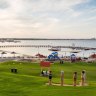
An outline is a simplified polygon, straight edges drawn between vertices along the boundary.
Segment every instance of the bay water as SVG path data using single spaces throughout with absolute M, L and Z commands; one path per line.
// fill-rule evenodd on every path
M 0 46 L 7 45 L 44 45 L 59 46 L 72 46 L 74 44 L 75 46 L 82 47 L 89 47 L 96 48 L 96 40 L 92 40 L 91 39 L 87 40 L 21 40 L 21 41 L 16 43 L 14 42 L 3 42 L 5 43 L 0 42 Z M 53 52 L 48 50 L 50 48 L 41 47 L 37 48 L 39 47 L 35 48 L 37 47 L 3 47 L 5 48 L 1 47 L 0 48 L 1 52 L 4 51 L 6 51 L 6 54 L 4 54 L 4 57 L 11 56 L 12 56 L 14 55 L 10 53 L 13 52 L 13 51 L 17 53 L 16 56 L 20 56 L 25 55 L 34 56 L 38 53 L 42 54 L 46 56 L 47 56 Z M 96 53 L 96 50 L 90 50 L 84 51 L 86 50 L 80 50 L 80 52 L 78 53 L 74 53 L 77 55 L 75 56 L 82 57 L 89 57 L 91 54 Z M 58 55 L 61 56 L 70 56 L 72 53 L 69 52 L 73 50 L 69 48 L 61 48 L 61 51 L 58 52 Z

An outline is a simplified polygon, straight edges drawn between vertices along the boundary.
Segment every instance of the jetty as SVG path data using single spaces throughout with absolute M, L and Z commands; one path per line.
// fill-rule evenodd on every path
M 51 47 L 58 48 L 68 48 L 80 50 L 96 50 L 95 46 L 94 48 L 92 47 L 87 47 L 75 46 L 65 46 L 61 45 L 63 46 L 58 46 L 46 45 L 0 45 L 0 48 L 4 48 L 15 47 L 30 47 L 41 48 L 41 47 L 45 48 L 43 47 L 48 48 L 53 48 Z

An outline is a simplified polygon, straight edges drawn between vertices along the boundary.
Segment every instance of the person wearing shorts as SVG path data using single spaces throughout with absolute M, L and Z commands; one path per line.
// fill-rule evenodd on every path
M 52 71 L 49 71 L 49 85 L 52 85 Z

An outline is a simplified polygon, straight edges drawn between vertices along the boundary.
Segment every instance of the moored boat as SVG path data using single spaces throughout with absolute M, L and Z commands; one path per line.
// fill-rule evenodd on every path
M 52 49 L 47 49 L 50 51 L 61 51 L 61 48 L 55 47 L 50 48 Z

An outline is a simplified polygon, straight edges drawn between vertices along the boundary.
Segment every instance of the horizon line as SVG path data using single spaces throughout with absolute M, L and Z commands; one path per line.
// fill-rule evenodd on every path
M 23 37 L 19 38 L 0 38 L 1 39 L 8 39 L 21 40 L 96 40 L 96 38 L 28 38 Z

